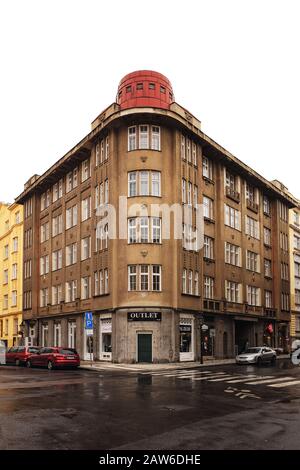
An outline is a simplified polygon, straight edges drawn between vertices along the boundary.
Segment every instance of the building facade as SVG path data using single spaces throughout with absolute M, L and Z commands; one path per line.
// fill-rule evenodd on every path
M 288 212 L 295 202 L 289 195 L 244 164 L 202 132 L 200 121 L 175 101 L 171 84 L 167 78 L 157 72 L 139 71 L 128 75 L 121 80 L 116 101 L 93 121 L 91 132 L 77 145 L 41 176 L 35 175 L 25 185 L 24 190 L 16 201 L 24 206 L 24 304 L 25 334 L 30 341 L 43 345 L 64 345 L 78 348 L 82 358 L 121 362 L 166 362 L 199 360 L 200 356 L 231 357 L 246 345 L 282 345 L 286 350 L 290 318 L 290 297 L 288 238 L 289 229 Z M 93 312 L 93 332 L 85 329 L 85 312 Z M 189 218 L 181 219 L 178 214 L 184 210 L 189 213 Z M 199 205 L 204 213 L 199 218 Z
M 291 209 L 289 214 L 290 220 L 290 269 L 291 291 L 291 340 L 300 339 L 300 201 L 295 208 Z
M 22 247 L 23 245 L 23 205 L 0 203 L 0 339 L 8 348 L 17 344 L 20 338 L 20 327 L 22 320 L 22 295 L 23 291 L 22 287 L 23 275 L 22 271 L 23 259 Z

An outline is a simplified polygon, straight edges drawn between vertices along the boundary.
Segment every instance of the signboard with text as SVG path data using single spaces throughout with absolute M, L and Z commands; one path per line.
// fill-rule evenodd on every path
M 161 312 L 128 312 L 127 317 L 128 317 L 128 321 L 161 321 Z
M 93 313 L 91 312 L 85 312 L 85 329 L 88 330 L 93 330 Z

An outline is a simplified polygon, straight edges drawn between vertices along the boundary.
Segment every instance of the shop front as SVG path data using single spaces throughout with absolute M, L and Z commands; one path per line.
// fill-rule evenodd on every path
M 195 356 L 194 333 L 194 319 L 192 315 L 187 315 L 181 314 L 179 324 L 180 346 L 180 362 L 190 361 L 194 361 Z
M 105 361 L 112 361 L 112 314 L 101 314 L 99 321 L 99 337 L 100 341 L 99 348 L 99 356 L 100 360 Z
M 268 320 L 268 321 L 264 323 L 263 342 L 264 345 L 274 348 L 275 346 L 275 322 L 273 321 Z

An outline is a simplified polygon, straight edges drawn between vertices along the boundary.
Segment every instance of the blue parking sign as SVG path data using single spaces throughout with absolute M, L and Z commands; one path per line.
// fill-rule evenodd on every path
M 91 312 L 85 312 L 85 330 L 86 328 L 88 330 L 93 329 L 93 313 Z

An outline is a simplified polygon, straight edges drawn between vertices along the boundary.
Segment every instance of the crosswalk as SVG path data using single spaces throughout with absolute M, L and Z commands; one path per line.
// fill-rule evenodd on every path
M 252 373 L 251 374 L 233 373 L 222 371 L 215 372 L 211 370 L 199 370 L 201 369 L 186 370 L 182 370 L 164 371 L 142 372 L 142 375 L 149 375 L 156 377 L 174 378 L 177 380 L 188 380 L 194 382 L 200 382 L 232 384 L 238 384 L 254 386 L 263 385 L 277 389 L 299 385 L 300 385 L 300 381 L 299 377 L 293 377 L 289 375 L 284 376 L 266 375 L 260 375 Z

